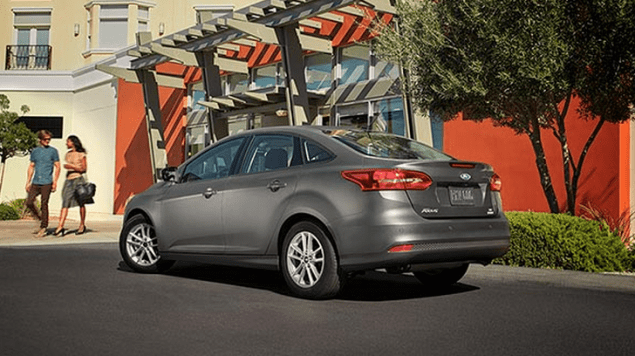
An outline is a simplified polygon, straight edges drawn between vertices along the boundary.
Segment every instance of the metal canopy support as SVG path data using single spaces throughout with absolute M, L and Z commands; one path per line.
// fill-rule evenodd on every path
M 153 173 L 153 181 L 156 183 L 160 178 L 160 169 L 167 167 L 167 157 L 165 148 L 164 133 L 162 124 L 161 109 L 159 100 L 158 85 L 154 73 L 146 70 L 140 70 L 136 72 L 140 80 L 142 85 L 146 110 L 146 123 L 150 148 L 150 153 L 151 165 Z
M 115 67 L 101 64 L 97 64 L 95 67 L 96 69 L 122 79 L 128 82 L 133 83 L 141 83 L 138 72 L 119 67 Z M 179 77 L 158 74 L 154 72 L 155 81 L 156 80 L 159 86 L 181 89 L 184 89 L 183 79 Z
M 174 59 L 187 66 L 197 66 L 198 64 L 196 57 L 194 53 L 181 50 L 177 48 L 173 48 L 167 47 L 159 43 L 151 43 L 151 49 L 154 53 L 169 57 Z
M 227 26 L 257 38 L 263 42 L 273 44 L 277 44 L 278 42 L 274 29 L 257 23 L 242 21 L 230 18 L 225 19 L 223 18 L 216 19 L 218 24 Z
M 197 52 L 211 49 L 223 43 L 236 41 L 251 35 L 249 32 L 256 32 L 261 31 L 260 35 L 253 36 L 267 43 L 277 43 L 271 35 L 273 28 L 296 24 L 300 21 L 324 14 L 328 17 L 331 11 L 346 7 L 361 0 L 317 0 L 302 2 L 296 5 L 286 5 L 284 1 L 278 0 L 267 0 L 260 5 L 265 11 L 265 16 L 254 18 L 250 21 L 248 20 L 249 8 L 242 11 L 246 14 L 241 14 L 240 10 L 229 17 L 219 18 L 197 26 L 203 31 L 204 36 L 200 38 L 194 38 L 188 41 L 186 35 L 178 33 L 157 41 L 165 45 L 177 46 L 181 49 L 192 52 Z M 136 53 L 142 56 L 131 62 L 131 69 L 137 69 L 148 68 L 170 60 L 170 57 L 158 54 L 142 55 L 137 49 Z M 387 9 L 388 0 L 366 0 L 365 3 L 371 3 L 379 11 L 382 3 Z M 363 12 L 353 10 L 346 10 L 358 14 Z M 326 52 L 325 48 L 321 47 L 320 51 Z M 261 26 L 244 26 L 245 25 L 259 25 Z M 268 9 L 275 9 L 273 13 Z M 230 25 L 242 28 L 237 29 Z M 188 30 L 182 32 L 188 34 Z M 206 31 L 210 35 L 205 35 Z
M 302 53 L 302 48 L 297 30 L 299 25 L 295 24 L 276 29 L 276 33 L 281 46 L 282 56 L 284 69 L 287 74 L 286 78 L 287 84 L 285 88 L 289 121 L 289 125 L 301 125 L 308 122 L 309 114 L 309 106 L 303 60 L 296 60 L 299 58 L 303 58 Z
M 211 98 L 220 97 L 222 96 L 222 92 L 220 72 L 220 68 L 215 62 L 216 58 L 214 53 L 207 51 L 197 53 L 198 62 L 203 71 L 203 81 L 207 101 Z M 215 117 L 214 111 L 210 108 L 207 115 L 208 125 L 210 132 L 211 142 L 215 142 L 224 137 L 229 135 L 228 125 L 227 120 L 217 120 Z

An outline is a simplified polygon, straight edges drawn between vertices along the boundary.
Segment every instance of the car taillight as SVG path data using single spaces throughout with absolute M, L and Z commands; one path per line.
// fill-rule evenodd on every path
M 406 244 L 404 245 L 398 245 L 393 247 L 388 250 L 389 253 L 410 252 L 413 249 L 414 245 L 410 244 Z
M 495 173 L 494 173 L 490 180 L 490 190 L 493 191 L 501 191 L 502 185 L 502 181 L 499 175 Z
M 359 185 L 363 191 L 394 190 L 426 190 L 432 183 L 432 179 L 426 174 L 421 172 L 396 169 L 365 169 L 363 170 L 358 170 L 342 171 L 342 177 Z

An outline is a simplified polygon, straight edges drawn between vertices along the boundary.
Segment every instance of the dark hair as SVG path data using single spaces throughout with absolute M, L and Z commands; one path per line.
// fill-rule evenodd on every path
M 74 147 L 77 152 L 82 152 L 86 153 L 86 151 L 78 137 L 74 135 L 70 135 L 68 138 L 73 144 Z

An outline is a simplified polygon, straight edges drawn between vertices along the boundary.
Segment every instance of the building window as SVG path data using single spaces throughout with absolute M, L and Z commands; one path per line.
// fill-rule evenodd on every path
M 204 87 L 203 82 L 199 81 L 200 82 L 193 83 L 188 85 L 188 111 L 197 110 L 207 108 L 197 103 L 200 101 L 205 101 L 206 99 Z
M 336 110 L 338 121 L 337 125 L 342 126 L 351 127 L 359 129 L 368 129 L 368 117 L 369 119 L 368 110 L 368 102 L 355 104 L 343 105 L 338 106 Z
M 150 24 L 149 26 L 150 18 L 150 12 L 149 7 L 141 6 L 139 6 L 138 8 L 137 23 L 138 21 L 137 31 L 140 32 L 145 32 L 150 31 Z
M 318 54 L 309 56 L 305 57 L 306 79 L 307 90 L 322 92 L 328 91 L 331 87 L 332 77 L 332 63 L 331 56 L 327 54 Z
M 360 129 L 392 133 L 403 136 L 406 135 L 405 125 L 404 106 L 401 96 L 374 101 L 368 101 L 360 103 L 341 105 L 337 106 L 336 111 L 336 115 L 338 123 L 335 125 L 352 127 Z
M 13 9 L 14 15 L 15 46 L 10 46 L 7 61 L 7 69 L 50 69 L 50 62 L 51 48 L 49 45 L 49 38 L 51 18 L 51 9 L 32 9 Z
M 429 113 L 430 118 L 432 135 L 433 147 L 439 150 L 443 150 L 444 143 L 443 142 L 444 127 L 444 123 L 440 116 L 431 111 Z
M 397 97 L 399 98 L 385 99 L 373 103 L 374 111 L 371 121 L 371 128 L 373 131 L 377 131 L 393 133 L 398 135 L 405 136 L 405 126 L 404 107 L 402 97 Z
M 382 59 L 380 59 L 373 53 L 372 57 L 373 61 L 372 69 L 373 75 L 372 74 L 373 79 L 384 78 L 399 79 L 400 73 L 399 66 L 393 63 L 388 62 Z
M 349 84 L 364 81 L 369 79 L 370 57 L 370 50 L 368 45 L 354 45 L 340 49 L 340 61 L 339 66 L 340 74 L 339 85 Z
M 99 48 L 110 49 L 117 49 L 127 46 L 128 42 L 128 5 L 101 5 L 99 15 Z
M 203 149 L 208 144 L 209 140 L 209 134 L 207 125 L 199 125 L 195 126 L 188 126 L 186 130 L 186 159 L 194 155 Z
M 278 82 L 277 76 L 277 72 L 278 64 L 273 64 L 265 66 L 262 67 L 254 68 L 253 73 L 253 82 L 252 89 L 272 88 L 276 86 Z
M 223 93 L 223 95 L 228 95 L 236 93 L 240 93 L 244 92 L 248 90 L 249 82 L 249 76 L 246 74 L 239 73 L 237 74 L 233 74 L 221 77 L 221 82 Z
M 55 117 L 33 116 L 23 116 L 18 119 L 17 122 L 21 122 L 25 124 L 32 132 L 36 133 L 40 130 L 47 130 L 51 132 L 53 138 L 63 138 L 63 117 Z

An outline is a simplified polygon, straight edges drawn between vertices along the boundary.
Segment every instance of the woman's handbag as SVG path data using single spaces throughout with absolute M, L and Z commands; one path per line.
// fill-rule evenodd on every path
M 74 195 L 77 200 L 81 205 L 94 203 L 93 198 L 95 194 L 96 190 L 96 185 L 86 180 L 83 182 L 77 184 L 75 188 Z

